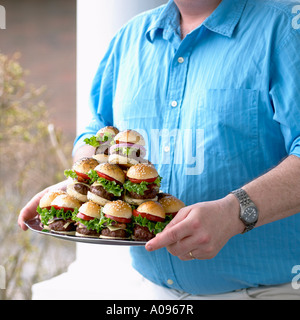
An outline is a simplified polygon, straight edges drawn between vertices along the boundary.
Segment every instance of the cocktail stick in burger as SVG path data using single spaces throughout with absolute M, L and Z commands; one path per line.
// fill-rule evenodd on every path
M 101 225 L 105 228 L 101 232 L 100 238 L 109 239 L 128 239 L 131 237 L 132 229 L 131 223 L 132 221 L 132 209 L 130 205 L 125 202 L 121 200 L 117 200 L 109 203 L 105 205 L 102 209 Z
M 78 213 L 73 215 L 73 220 L 77 222 L 76 225 L 77 225 L 76 232 L 76 236 L 92 238 L 98 238 L 100 237 L 101 227 L 100 223 L 101 213 L 101 206 L 100 206 L 93 202 L 90 201 L 85 203 L 79 208 Z
M 119 133 L 118 129 L 112 126 L 108 126 L 99 130 L 96 135 L 91 137 L 84 140 L 85 143 L 94 147 L 95 149 L 95 153 L 93 157 L 101 163 L 106 163 L 108 162 L 109 150 L 110 147 L 113 142 L 114 137 Z
M 89 176 L 94 183 L 91 186 L 90 190 L 87 195 L 88 199 L 102 206 L 111 201 L 117 200 L 121 198 L 123 190 L 123 184 L 125 181 L 125 174 L 122 169 L 118 166 L 113 164 L 108 163 L 104 163 L 99 165 L 89 172 Z
M 157 202 L 153 201 L 149 201 L 141 204 L 137 209 L 133 210 L 133 223 L 134 225 L 132 238 L 137 241 L 148 241 L 153 238 L 159 233 L 163 231 L 163 230 L 170 221 L 170 220 L 166 221 L 165 211 L 162 206 Z
M 136 164 L 130 168 L 127 172 L 127 180 L 124 184 L 124 189 L 126 190 L 125 197 L 125 201 L 133 205 L 139 205 L 144 202 L 150 200 L 157 201 L 157 194 L 158 194 L 161 181 L 161 177 L 159 176 L 157 171 L 153 165 L 145 164 Z
M 41 221 L 43 225 L 44 229 L 58 233 L 72 235 L 74 235 L 76 229 L 75 222 L 72 218 L 75 211 L 76 214 L 82 203 L 76 199 L 72 197 L 67 194 L 61 194 L 56 197 L 50 204 L 50 209 L 41 209 L 39 206 L 37 210 L 41 217 Z
M 109 161 L 110 163 L 117 164 L 121 166 L 121 168 L 126 169 L 138 163 L 145 162 L 144 158 L 146 154 L 145 143 L 143 136 L 134 130 L 125 130 L 116 135 L 114 139 L 115 144 L 110 147 L 109 154 L 110 152 Z

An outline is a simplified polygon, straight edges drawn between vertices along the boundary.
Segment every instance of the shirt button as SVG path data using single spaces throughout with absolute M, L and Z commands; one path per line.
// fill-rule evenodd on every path
M 171 106 L 174 108 L 178 106 L 178 105 L 177 101 L 172 101 Z
M 170 152 L 170 147 L 168 146 L 167 145 L 164 149 L 164 150 L 166 153 Z
M 184 62 L 184 58 L 183 57 L 179 57 L 178 59 L 178 63 L 182 64 Z
M 169 279 L 168 278 L 167 282 L 169 285 L 173 285 L 174 284 L 173 280 Z

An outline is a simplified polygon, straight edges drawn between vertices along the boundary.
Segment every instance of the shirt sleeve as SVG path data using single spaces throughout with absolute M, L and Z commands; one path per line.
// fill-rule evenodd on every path
M 113 96 L 113 81 L 114 59 L 113 54 L 116 37 L 114 37 L 110 44 L 108 49 L 104 57 L 100 63 L 99 67 L 95 76 L 92 84 L 92 88 L 90 93 L 89 106 L 90 111 L 92 114 L 92 119 L 82 132 L 77 136 L 74 142 L 73 151 L 73 156 L 78 149 L 85 144 L 84 140 L 94 135 L 102 128 L 106 126 L 113 125 L 113 112 L 112 108 Z
M 274 120 L 279 123 L 284 138 L 287 155 L 295 155 L 300 157 L 300 71 L 300 31 L 292 28 L 289 24 L 289 30 L 286 37 L 276 49 L 271 64 L 271 71 L 270 94 L 274 109 Z

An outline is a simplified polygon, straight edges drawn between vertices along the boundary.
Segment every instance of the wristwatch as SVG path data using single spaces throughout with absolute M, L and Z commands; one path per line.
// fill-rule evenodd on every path
M 240 216 L 239 216 L 241 220 L 245 225 L 245 230 L 241 233 L 243 234 L 253 229 L 255 225 L 258 220 L 259 213 L 257 208 L 246 192 L 246 191 L 241 188 L 231 192 L 238 200 L 240 204 Z

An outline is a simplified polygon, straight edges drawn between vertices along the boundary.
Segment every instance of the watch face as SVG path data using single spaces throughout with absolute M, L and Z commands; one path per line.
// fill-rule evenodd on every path
M 256 222 L 258 217 L 258 213 L 256 207 L 252 206 L 248 206 L 244 211 L 242 217 L 245 222 L 250 224 Z

